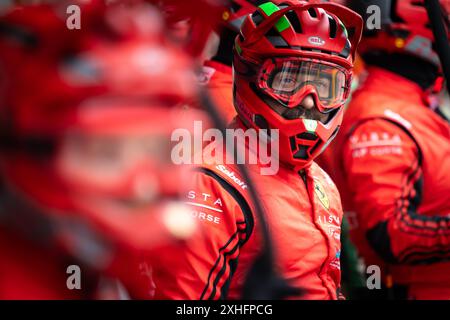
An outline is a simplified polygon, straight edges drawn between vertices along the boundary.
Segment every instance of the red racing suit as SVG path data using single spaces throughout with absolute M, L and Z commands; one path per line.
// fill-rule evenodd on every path
M 358 91 L 354 94 L 336 142 L 338 163 L 335 163 L 336 182 L 343 197 L 344 209 L 354 214 L 355 220 L 349 219 L 354 228 L 352 236 L 367 265 L 380 265 L 385 285 L 389 287 L 393 284 L 407 286 L 408 298 L 425 299 L 450 299 L 450 123 L 428 107 L 425 94 L 419 86 L 403 77 L 376 67 L 370 67 L 368 77 Z
M 260 221 L 254 213 L 254 207 L 248 193 L 247 182 L 242 179 L 236 166 L 225 163 L 225 156 L 219 156 L 220 162 L 215 162 L 206 155 L 206 148 L 203 160 L 205 164 L 196 167 L 192 174 L 193 186 L 186 193 L 186 203 L 192 207 L 192 214 L 202 225 L 204 233 L 188 241 L 188 248 L 178 257 L 169 256 L 169 261 L 164 264 L 164 277 L 154 269 L 154 280 L 156 287 L 156 299 L 239 299 L 242 295 L 242 288 L 248 271 L 262 248 L 262 239 L 260 231 Z M 297 172 L 290 168 L 280 165 L 278 172 L 273 175 L 261 175 L 261 164 L 250 164 L 248 167 L 266 215 L 275 253 L 275 264 L 277 269 L 288 281 L 292 286 L 304 288 L 305 293 L 301 299 L 335 299 L 339 298 L 340 280 L 340 231 L 342 212 L 339 194 L 334 184 L 328 176 L 317 164 L 313 163 L 310 167 Z M 246 152 L 254 152 L 249 147 L 244 147 Z
M 233 90 L 232 67 L 216 61 L 211 60 L 209 61 L 205 61 L 202 71 L 199 77 L 200 84 L 205 85 L 213 101 L 218 108 L 220 113 L 226 124 L 230 123 L 236 115 L 236 113 L 233 102 Z

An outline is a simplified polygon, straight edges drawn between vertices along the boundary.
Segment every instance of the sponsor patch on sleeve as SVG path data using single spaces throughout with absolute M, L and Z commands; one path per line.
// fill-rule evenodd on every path
M 360 158 L 364 157 L 368 155 L 371 156 L 398 155 L 402 155 L 402 141 L 400 136 L 396 134 L 390 134 L 386 132 L 374 132 L 370 133 L 356 134 L 350 137 L 350 148 L 352 151 L 352 158 Z
M 199 220 L 215 224 L 221 224 L 221 215 L 223 212 L 223 203 L 221 198 L 217 198 L 206 192 L 202 192 L 191 190 L 186 194 L 185 202 L 190 208 L 191 215 L 195 218 Z

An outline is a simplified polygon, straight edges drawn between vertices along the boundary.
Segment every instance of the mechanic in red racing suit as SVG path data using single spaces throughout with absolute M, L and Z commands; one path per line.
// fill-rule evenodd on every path
M 354 95 L 345 116 L 341 131 L 335 141 L 337 154 L 335 166 L 336 181 L 343 198 L 344 208 L 353 213 L 354 219 L 350 219 L 354 231 L 352 237 L 367 265 L 380 266 L 382 275 L 382 283 L 387 290 L 373 290 L 374 294 L 382 298 L 413 299 L 450 299 L 450 201 L 450 128 L 449 121 L 436 103 L 433 93 L 439 85 L 440 63 L 432 45 L 434 40 L 423 3 L 418 5 L 416 1 L 400 0 L 383 8 L 382 14 L 384 21 L 390 21 L 382 30 L 364 36 L 361 45 L 361 52 L 367 65 L 368 77 Z M 450 1 L 441 1 L 449 30 L 448 17 Z M 377 4 L 377 1 L 365 1 L 365 5 Z M 366 11 L 363 5 L 360 12 Z
M 361 35 L 362 19 L 352 11 L 336 4 L 314 4 L 288 2 L 279 7 L 270 1 L 258 7 L 253 14 L 246 17 L 234 48 L 234 102 L 238 115 L 231 126 L 233 132 L 258 135 L 259 151 L 250 141 L 238 143 L 238 150 L 259 159 L 247 165 L 266 215 L 275 253 L 275 266 L 290 284 L 303 289 L 303 294 L 295 298 L 316 299 L 337 299 L 340 295 L 340 228 L 342 213 L 339 195 L 332 181 L 313 161 L 337 132 L 342 119 L 342 107 L 349 93 L 354 55 Z M 199 299 L 240 298 L 245 280 L 250 267 L 263 247 L 259 221 L 254 214 L 254 206 L 248 194 L 247 184 L 232 161 L 228 162 L 222 145 L 216 140 L 204 149 L 203 163 L 192 172 L 193 187 L 186 192 L 186 203 L 192 207 L 192 215 L 204 226 L 205 234 L 189 240 L 188 247 L 176 263 L 165 263 L 165 277 L 154 268 L 155 297 L 161 299 Z M 279 168 L 275 166 L 268 167 L 261 154 L 263 145 L 271 148 L 274 163 L 279 160 Z M 346 27 L 353 30 L 352 36 L 348 35 Z

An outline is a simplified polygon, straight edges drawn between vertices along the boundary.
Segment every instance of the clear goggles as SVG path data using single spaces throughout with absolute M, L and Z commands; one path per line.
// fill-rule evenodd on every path
M 318 109 L 323 113 L 330 112 L 344 103 L 350 90 L 351 73 L 344 68 L 335 64 L 319 60 L 299 58 L 271 58 L 264 62 L 260 71 L 257 82 L 258 88 L 284 106 L 291 108 L 298 106 L 306 96 L 312 94 L 315 98 Z

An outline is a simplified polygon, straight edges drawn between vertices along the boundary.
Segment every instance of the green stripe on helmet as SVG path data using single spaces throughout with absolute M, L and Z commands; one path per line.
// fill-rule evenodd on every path
M 271 2 L 267 2 L 259 6 L 267 16 L 269 16 L 273 14 L 275 12 L 280 10 L 280 8 L 278 6 Z
M 236 41 L 235 46 L 236 50 L 239 55 L 241 55 L 242 51 L 242 50 L 238 43 Z
M 290 27 L 290 23 L 287 19 L 287 18 L 283 16 L 276 24 L 275 26 L 279 33 L 289 28 Z
M 267 2 L 263 4 L 258 7 L 268 16 L 272 15 L 275 12 L 281 10 L 278 6 L 271 2 Z M 286 17 L 283 16 L 275 25 L 275 29 L 276 28 L 278 32 L 282 32 L 290 27 L 290 24 Z

